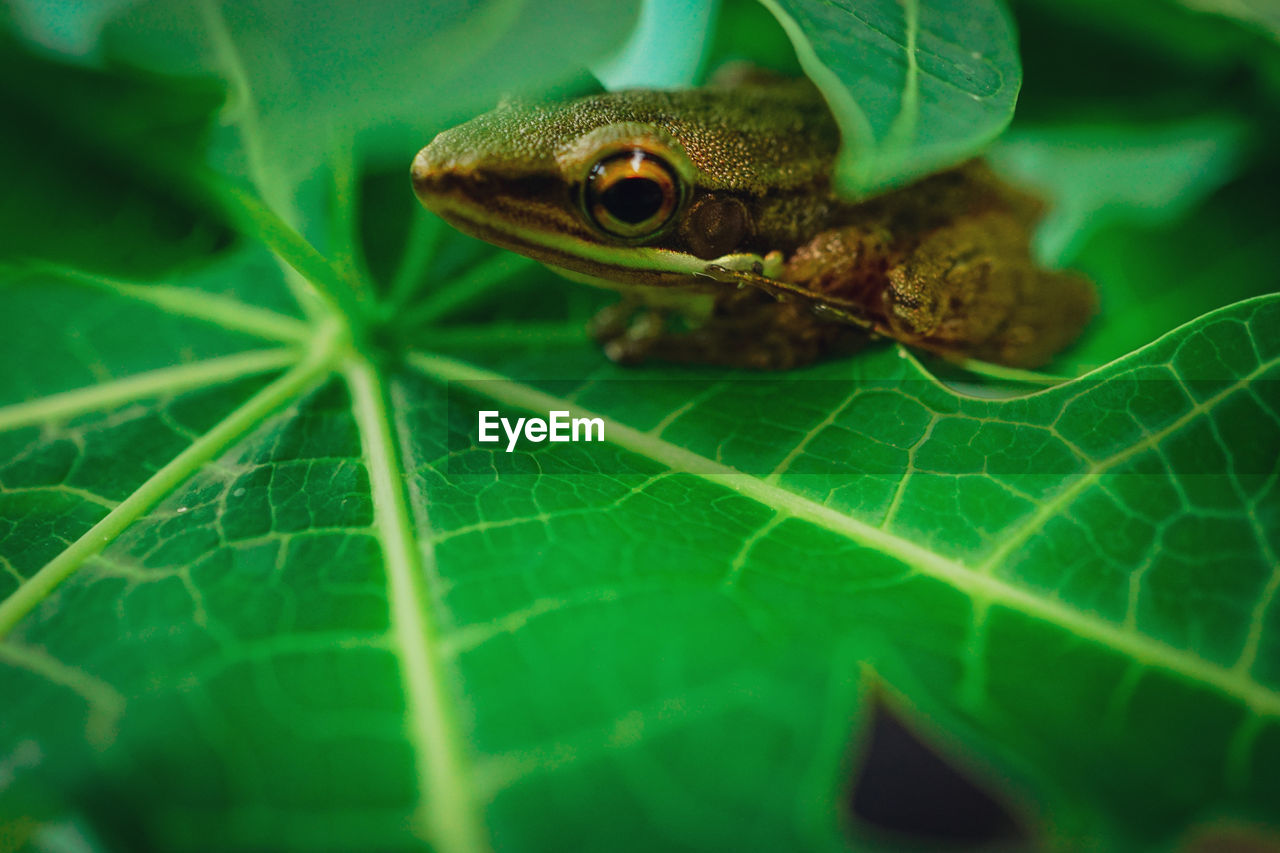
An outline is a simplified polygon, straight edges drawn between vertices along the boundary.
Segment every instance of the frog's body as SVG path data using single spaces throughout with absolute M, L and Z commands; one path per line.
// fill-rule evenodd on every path
M 1094 291 L 1079 277 L 1037 269 L 1030 258 L 1029 239 L 1039 204 L 1002 184 L 981 163 L 970 163 L 862 203 L 837 197 L 830 179 L 840 137 L 820 94 L 806 81 L 744 81 L 702 89 L 611 93 L 556 105 L 509 104 L 440 135 L 418 155 L 413 167 L 414 186 L 423 203 L 466 232 L 538 259 L 577 278 L 623 290 L 629 298 L 597 320 L 596 331 L 614 360 L 633 362 L 646 357 L 769 368 L 798 365 L 865 340 L 869 330 L 948 355 L 977 357 L 1016 365 L 1038 365 L 1075 338 L 1094 310 Z M 669 320 L 681 314 L 688 329 L 671 331 Z

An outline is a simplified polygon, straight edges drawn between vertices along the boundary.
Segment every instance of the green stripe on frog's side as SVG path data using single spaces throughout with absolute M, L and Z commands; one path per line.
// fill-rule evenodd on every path
M 959 357 L 976 357 L 1024 366 L 1043 361 L 1075 337 L 1093 310 L 1092 289 L 1080 280 L 1034 269 L 1028 239 L 1039 204 L 999 183 L 982 165 L 969 164 L 880 197 L 855 203 L 835 195 L 830 178 L 839 144 L 838 129 L 820 94 L 807 80 L 754 80 L 745 75 L 733 84 L 678 91 L 634 91 L 599 95 L 559 104 L 510 103 L 440 135 L 419 153 L 411 169 L 415 191 L 423 204 L 463 231 L 536 259 L 575 278 L 625 291 L 649 309 L 631 325 L 614 318 L 601 335 L 612 358 L 627 362 L 652 357 L 782 368 L 831 353 L 868 326 L 912 345 Z M 674 309 L 696 314 L 694 336 L 667 334 L 662 313 Z M 798 296 L 784 307 L 772 297 Z

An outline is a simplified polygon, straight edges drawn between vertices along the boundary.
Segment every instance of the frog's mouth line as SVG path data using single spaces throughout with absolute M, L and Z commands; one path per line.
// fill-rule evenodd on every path
M 752 254 L 735 254 L 716 259 L 703 259 L 675 249 L 648 245 L 607 245 L 573 234 L 566 225 L 539 228 L 529 225 L 531 207 L 512 210 L 497 188 L 512 184 L 484 175 L 431 166 L 421 152 L 412 167 L 414 191 L 422 204 L 465 233 L 525 255 L 554 268 L 576 274 L 606 287 L 650 286 L 706 293 L 722 289 L 725 285 L 706 271 L 711 264 L 744 270 L 757 266 L 764 259 Z M 533 192 L 530 202 L 546 195 L 545 188 Z M 553 207 L 553 212 L 564 215 L 562 211 Z
M 486 210 L 467 200 L 419 191 L 419 197 L 425 206 L 465 233 L 532 258 L 552 267 L 569 271 L 623 287 L 630 285 L 715 289 L 716 282 L 702 273 L 708 262 L 666 249 L 628 246 L 613 250 L 567 234 L 552 234 L 505 220 L 497 227 L 493 225 L 495 210 Z

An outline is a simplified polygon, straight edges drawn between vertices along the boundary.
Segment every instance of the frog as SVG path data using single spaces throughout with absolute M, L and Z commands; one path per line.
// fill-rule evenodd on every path
M 554 103 L 508 98 L 491 111 L 436 135 L 415 157 L 410 170 L 414 193 L 424 206 L 461 231 L 539 261 L 567 278 L 620 292 L 623 299 L 599 312 L 589 329 L 612 361 L 630 366 L 651 360 L 765 370 L 790 369 L 856 350 L 871 340 L 886 338 L 955 361 L 977 360 L 1021 368 L 1041 367 L 1077 338 L 1097 311 L 1097 294 L 1090 280 L 1073 272 L 1044 268 L 1033 258 L 1032 237 L 1046 204 L 1003 179 L 982 159 L 970 159 L 868 197 L 852 198 L 840 191 L 833 177 L 841 142 L 837 122 L 818 88 L 808 80 L 739 72 L 696 88 L 609 91 Z

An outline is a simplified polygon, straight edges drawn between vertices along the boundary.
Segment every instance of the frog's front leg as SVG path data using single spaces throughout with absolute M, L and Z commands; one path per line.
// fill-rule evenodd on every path
M 805 365 L 825 356 L 853 352 L 868 338 L 864 329 L 825 319 L 815 314 L 810 305 L 801 301 L 781 303 L 772 295 L 753 289 L 738 290 L 731 287 L 716 301 L 713 311 L 691 328 L 672 329 L 681 320 L 672 313 L 654 309 L 642 311 L 625 332 L 603 342 L 606 354 L 617 363 L 631 364 L 647 360 L 732 367 L 761 370 L 779 370 Z
M 603 345 L 610 341 L 625 335 L 642 307 L 641 299 L 633 296 L 626 296 L 621 300 L 599 310 L 588 323 L 587 332 L 596 342 Z
M 666 330 L 669 320 L 669 312 L 665 309 L 646 306 L 639 297 L 627 296 L 620 301 L 601 309 L 588 323 L 588 332 L 602 347 L 606 355 L 617 364 L 633 365 L 646 361 L 653 346 L 667 334 Z
M 668 336 L 669 310 L 645 306 L 633 298 L 626 299 L 604 308 L 590 320 L 588 331 L 614 364 L 634 365 L 649 359 L 650 353 Z

